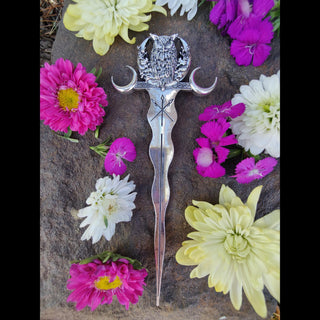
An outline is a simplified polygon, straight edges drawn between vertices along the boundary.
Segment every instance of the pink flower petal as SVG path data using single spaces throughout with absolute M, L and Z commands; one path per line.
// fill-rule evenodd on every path
M 264 159 L 260 160 L 255 164 L 255 160 L 252 156 L 251 158 L 247 158 L 241 161 L 236 167 L 236 175 L 235 175 L 231 177 L 236 177 L 237 182 L 240 183 L 248 183 L 254 180 L 263 178 L 264 177 L 272 171 L 274 167 L 277 163 L 277 160 L 271 157 L 268 157 Z
M 121 157 L 117 157 L 117 155 L 109 151 L 106 156 L 104 162 L 105 170 L 111 174 L 121 175 L 125 172 L 127 168 L 125 164 L 121 159 Z
M 107 105 L 107 96 L 102 88 L 95 90 L 97 86 L 94 75 L 87 73 L 80 62 L 75 68 L 70 60 L 60 58 L 52 65 L 45 63 L 43 68 L 40 69 L 40 119 L 54 131 L 58 131 L 67 132 L 69 127 L 73 131 L 78 131 L 82 136 L 88 129 L 93 130 L 102 123 L 105 112 L 101 107 Z M 79 96 L 78 106 L 72 106 L 72 111 L 65 107 L 61 107 L 59 104 L 58 91 L 67 89 L 71 89 L 76 92 Z

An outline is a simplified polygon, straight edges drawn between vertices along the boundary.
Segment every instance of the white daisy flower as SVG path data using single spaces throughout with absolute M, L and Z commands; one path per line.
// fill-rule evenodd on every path
M 230 122 L 230 126 L 233 132 L 236 136 L 238 140 L 238 144 L 242 146 L 246 151 L 250 150 L 253 155 L 257 155 L 264 151 L 265 152 L 276 158 L 280 156 L 280 69 L 277 73 L 269 77 L 261 75 L 259 80 L 251 80 L 248 85 L 244 85 L 240 87 L 241 94 L 237 94 L 231 99 L 232 105 L 240 103 L 244 103 L 246 107 L 244 113 Z
M 89 225 L 80 240 L 89 240 L 92 236 L 92 243 L 96 243 L 103 236 L 109 241 L 115 233 L 115 225 L 119 222 L 126 221 L 130 221 L 132 216 L 132 211 L 135 207 L 134 201 L 137 193 L 132 191 L 135 189 L 135 185 L 132 181 L 128 182 L 129 176 L 128 174 L 123 180 L 120 180 L 120 176 L 114 174 L 113 179 L 107 176 L 103 178 L 98 179 L 95 186 L 97 191 L 91 193 L 86 202 L 89 206 L 79 210 L 78 217 L 87 217 L 79 226 L 82 227 Z
M 170 9 L 170 13 L 172 17 L 179 8 L 181 6 L 180 16 L 181 16 L 186 12 L 188 12 L 187 16 L 187 20 L 191 20 L 196 15 L 197 11 L 197 5 L 198 1 L 196 0 L 156 0 L 156 5 L 161 6 L 168 4 L 168 8 Z

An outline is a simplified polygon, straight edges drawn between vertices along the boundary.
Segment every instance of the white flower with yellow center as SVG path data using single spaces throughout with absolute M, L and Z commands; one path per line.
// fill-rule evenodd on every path
M 245 105 L 245 110 L 243 114 L 230 122 L 230 127 L 238 140 L 238 144 L 242 146 L 246 151 L 250 150 L 253 155 L 257 155 L 264 151 L 265 152 L 276 158 L 280 156 L 280 71 L 276 72 L 278 73 L 268 77 L 261 75 L 259 80 L 251 80 L 248 85 L 244 85 L 240 87 L 240 94 L 236 94 L 231 100 L 232 106 L 243 102 Z
M 231 188 L 222 185 L 219 196 L 219 204 L 213 205 L 203 201 L 193 201 L 194 206 L 188 206 L 185 211 L 186 221 L 198 231 L 189 233 L 188 237 L 192 239 L 183 242 L 181 247 L 176 254 L 176 259 L 179 264 L 190 266 L 197 265 L 190 273 L 190 278 L 201 278 L 208 275 L 208 287 L 214 287 L 217 292 L 230 293 L 230 298 L 235 309 L 239 310 L 242 303 L 242 288 L 255 311 L 262 317 L 267 317 L 267 312 L 263 290 L 265 285 L 273 297 L 280 302 L 280 210 L 275 210 L 261 218 L 254 221 L 257 203 L 263 186 L 256 187 L 249 196 L 245 205 Z
M 166 10 L 163 8 L 154 4 L 155 0 L 73 0 L 77 4 L 70 4 L 67 9 L 64 16 L 63 21 L 66 28 L 71 31 L 78 31 L 75 36 L 81 37 L 87 40 L 93 40 L 93 47 L 96 53 L 100 55 L 106 54 L 118 34 L 127 42 L 131 44 L 135 44 L 136 38 L 130 39 L 128 35 L 128 29 L 138 32 L 144 31 L 150 29 L 147 23 L 151 18 L 151 14 L 147 15 L 147 13 L 156 11 L 166 15 Z
M 78 212 L 78 217 L 87 217 L 79 226 L 82 227 L 89 225 L 80 240 L 89 240 L 92 236 L 92 243 L 96 243 L 103 236 L 109 241 L 115 233 L 115 227 L 116 223 L 124 221 L 130 221 L 132 216 L 132 211 L 135 207 L 134 202 L 137 192 L 131 192 L 135 189 L 135 185 L 132 181 L 128 182 L 129 176 L 128 174 L 122 181 L 119 175 L 113 175 L 113 179 L 109 177 L 99 178 L 96 183 L 96 191 L 91 193 L 86 202 L 89 206 L 81 209 Z

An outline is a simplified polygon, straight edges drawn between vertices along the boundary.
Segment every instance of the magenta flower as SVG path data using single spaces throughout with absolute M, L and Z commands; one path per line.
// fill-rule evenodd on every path
M 223 149 L 228 150 L 224 148 L 218 147 L 214 151 L 210 148 L 204 147 L 202 148 L 197 148 L 193 151 L 193 155 L 197 165 L 196 167 L 197 171 L 201 176 L 206 177 L 217 178 L 225 175 L 225 169 L 220 165 L 226 158 L 224 150 L 218 150 Z
M 251 24 L 245 28 L 239 36 L 231 43 L 230 52 L 233 57 L 234 57 L 237 64 L 247 66 L 252 62 L 252 66 L 260 66 L 266 59 L 271 51 L 271 47 L 266 43 L 270 43 L 273 37 L 273 26 L 269 19 L 265 19 L 254 24 L 255 25 Z
M 205 177 L 210 177 L 215 178 L 223 176 L 225 173 L 225 169 L 221 165 L 226 159 L 229 153 L 229 149 L 223 147 L 225 146 L 237 143 L 238 142 L 234 135 L 224 136 L 226 132 L 230 125 L 224 118 L 219 118 L 216 120 L 210 121 L 201 126 L 201 133 L 205 135 L 207 138 L 202 137 L 195 139 L 201 148 L 197 148 L 193 151 L 193 155 L 195 159 L 197 166 L 197 170 L 199 174 Z
M 68 128 L 72 131 L 76 131 L 83 136 L 88 129 L 93 130 L 103 122 L 103 117 L 105 114 L 103 107 L 108 105 L 107 96 L 103 88 L 99 87 L 95 81 L 96 77 L 91 73 L 88 74 L 80 62 L 75 68 L 70 60 L 60 58 L 52 65 L 45 63 L 43 68 L 40 69 L 40 120 L 44 120 L 44 124 L 49 126 L 54 131 L 68 132 Z
M 238 183 L 248 183 L 256 179 L 260 179 L 264 177 L 272 171 L 274 167 L 277 163 L 277 160 L 271 157 L 268 157 L 258 161 L 259 162 L 255 163 L 255 159 L 252 156 L 251 158 L 247 158 L 241 161 L 236 167 L 236 175 L 235 175 L 231 177 L 235 177 Z
M 120 304 L 124 305 L 128 311 L 129 304 L 136 304 L 144 289 L 142 285 L 146 285 L 144 279 L 148 274 L 145 268 L 137 270 L 132 266 L 127 259 L 122 258 L 115 261 L 109 260 L 103 264 L 98 258 L 86 264 L 75 263 L 70 266 L 70 277 L 67 283 L 67 289 L 74 291 L 67 297 L 67 302 L 76 302 L 76 309 L 81 310 L 86 306 L 90 307 L 92 311 L 102 304 L 111 304 L 114 295 L 116 296 Z
M 134 144 L 129 138 L 123 137 L 115 140 L 110 146 L 110 148 L 105 158 L 104 166 L 105 164 L 105 170 L 111 174 L 122 175 L 126 170 L 126 166 L 122 159 L 124 159 L 131 162 L 135 160 L 136 156 L 136 150 Z
M 239 116 L 244 112 L 245 108 L 245 104 L 241 103 L 239 103 L 233 106 L 231 103 L 231 99 L 220 106 L 219 105 L 215 105 L 209 106 L 205 109 L 203 113 L 199 115 L 199 120 L 202 121 L 208 121 L 220 118 L 225 118 L 229 117 L 231 118 L 235 118 Z
M 218 30 L 219 29 L 225 28 L 222 30 L 222 34 L 226 33 L 228 29 L 230 24 L 235 20 L 237 16 L 238 4 L 238 0 L 218 0 L 218 1 L 214 6 L 210 12 L 209 17 L 210 21 L 214 24 L 218 26 Z
M 227 122 L 225 118 L 217 118 L 219 119 L 207 122 L 201 126 L 201 133 L 208 138 L 201 138 L 195 139 L 201 147 L 210 147 L 216 149 L 218 146 L 221 147 L 237 143 L 238 142 L 234 134 L 228 135 L 229 136 L 224 136 L 227 130 L 230 126 L 230 122 Z
M 243 30 L 250 25 L 258 23 L 262 21 L 262 20 L 272 8 L 274 5 L 274 0 L 238 0 L 238 5 L 237 16 L 235 20 L 230 24 L 227 32 L 231 38 L 235 39 L 239 37 Z

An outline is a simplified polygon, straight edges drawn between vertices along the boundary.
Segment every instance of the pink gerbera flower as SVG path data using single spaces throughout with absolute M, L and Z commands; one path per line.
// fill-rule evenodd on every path
M 111 304 L 114 295 L 116 296 L 120 304 L 124 305 L 128 311 L 129 303 L 136 304 L 144 289 L 143 286 L 147 284 L 143 281 L 148 274 L 146 269 L 135 270 L 133 266 L 127 259 L 122 258 L 115 261 L 109 260 L 103 264 L 101 260 L 96 259 L 88 263 L 83 264 L 77 263 L 72 264 L 70 268 L 70 278 L 67 284 L 67 289 L 74 291 L 67 297 L 67 302 L 76 302 L 76 309 L 81 310 L 86 306 L 90 307 L 92 311 L 96 309 L 99 304 Z
M 111 174 L 122 175 L 126 170 L 126 166 L 122 159 L 124 159 L 131 162 L 135 160 L 136 156 L 136 150 L 134 144 L 129 138 L 123 137 L 117 139 L 112 143 L 108 152 L 105 158 L 104 166 L 105 164 L 105 170 Z
M 239 116 L 244 112 L 245 108 L 245 104 L 243 103 L 239 103 L 235 105 L 231 105 L 231 99 L 220 106 L 219 105 L 215 105 L 209 106 L 205 108 L 203 113 L 199 115 L 199 120 L 202 121 L 208 121 L 220 118 L 225 118 L 229 117 L 231 118 L 235 118 Z
M 95 81 L 96 77 L 91 73 L 88 74 L 80 62 L 75 68 L 70 60 L 59 58 L 53 66 L 45 63 L 43 68 L 40 69 L 40 119 L 53 130 L 67 133 L 69 128 L 72 131 L 76 131 L 83 136 L 88 129 L 93 130 L 103 122 L 103 117 L 105 114 L 103 107 L 108 105 L 107 98 L 103 88 L 99 87 Z
M 231 177 L 235 177 L 238 183 L 248 183 L 256 179 L 260 179 L 264 177 L 272 171 L 274 167 L 277 163 L 277 160 L 271 157 L 263 158 L 265 159 L 259 160 L 256 164 L 254 157 L 250 157 L 252 158 L 247 158 L 241 161 L 236 167 L 236 175 L 235 175 Z

